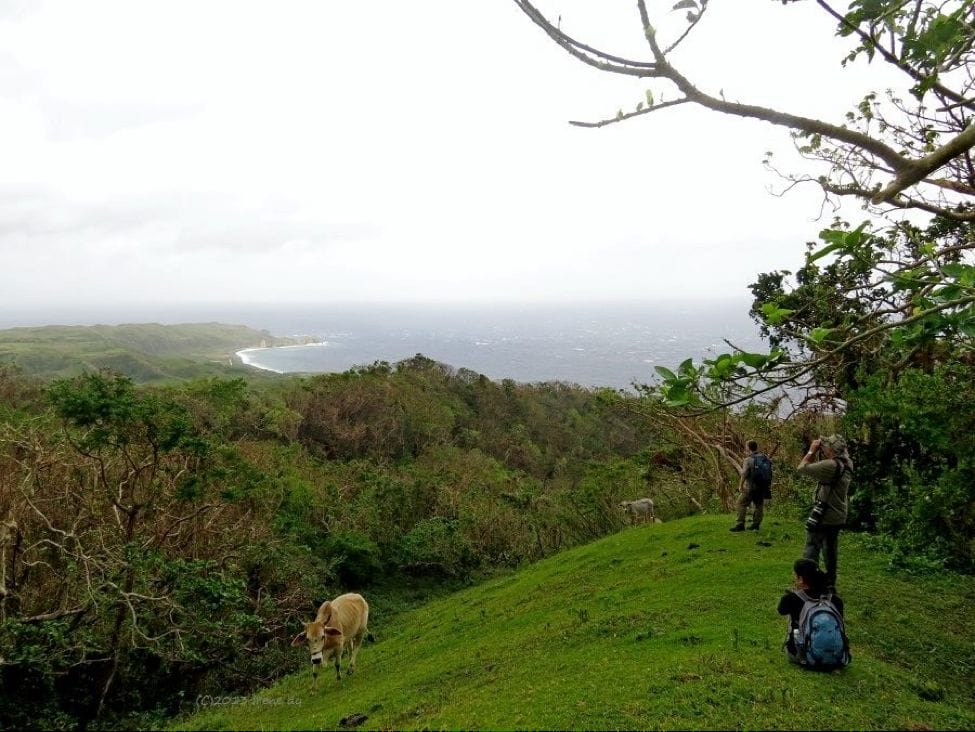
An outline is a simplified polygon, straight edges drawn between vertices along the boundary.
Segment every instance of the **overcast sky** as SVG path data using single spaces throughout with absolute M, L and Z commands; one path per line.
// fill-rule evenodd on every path
M 331 0 L 103 2 L 0 0 L 0 308 L 176 302 L 265 302 L 654 299 L 675 297 L 744 296 L 756 272 L 797 266 L 803 247 L 830 218 L 816 222 L 821 197 L 811 187 L 777 199 L 767 191 L 781 184 L 760 165 L 765 150 L 776 150 L 784 167 L 800 171 L 786 131 L 683 106 L 596 131 L 570 127 L 569 119 L 596 120 L 636 106 L 653 82 L 615 78 L 584 66 L 560 50 L 509 0 Z M 839 68 L 843 47 L 813 2 L 784 5 L 770 0 L 713 0 L 707 15 L 675 59 L 703 89 L 738 101 L 779 106 L 836 120 L 876 83 L 860 71 Z M 616 53 L 646 56 L 634 0 L 543 0 L 538 4 L 577 39 Z M 672 37 L 684 14 L 658 11 Z

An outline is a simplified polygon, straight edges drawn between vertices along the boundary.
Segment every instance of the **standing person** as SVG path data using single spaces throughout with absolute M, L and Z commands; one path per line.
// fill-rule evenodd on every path
M 770 488 L 771 482 L 771 463 L 768 457 L 759 451 L 757 441 L 749 440 L 746 444 L 750 452 L 743 464 L 739 486 L 739 496 L 736 504 L 737 512 L 737 522 L 729 531 L 736 532 L 744 531 L 747 511 L 750 504 L 754 504 L 752 520 L 749 530 L 759 530 L 764 514 L 764 501 L 771 496 Z
M 790 661 L 799 664 L 803 663 L 796 641 L 800 615 L 807 598 L 821 598 L 826 594 L 842 618 L 844 607 L 841 597 L 828 592 L 826 574 L 819 569 L 816 562 L 807 558 L 801 558 L 794 563 L 794 580 L 796 589 L 787 591 L 780 600 L 777 611 L 781 615 L 789 615 L 788 632 L 784 646 Z
M 815 479 L 818 483 L 814 498 L 815 504 L 806 523 L 807 533 L 804 557 L 818 562 L 821 551 L 823 553 L 828 590 L 835 592 L 837 579 L 838 537 L 847 520 L 847 496 L 852 477 L 853 464 L 847 452 L 846 442 L 842 436 L 836 434 L 814 440 L 798 465 L 798 474 Z M 813 462 L 820 452 L 821 458 Z

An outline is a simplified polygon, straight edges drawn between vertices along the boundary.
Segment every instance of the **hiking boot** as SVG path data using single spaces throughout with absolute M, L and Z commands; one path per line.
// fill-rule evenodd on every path
M 748 527 L 748 530 L 752 531 L 756 531 L 760 529 L 759 525 L 752 525 Z
M 742 525 L 735 525 L 729 530 L 732 532 L 740 532 L 745 530 L 745 527 Z

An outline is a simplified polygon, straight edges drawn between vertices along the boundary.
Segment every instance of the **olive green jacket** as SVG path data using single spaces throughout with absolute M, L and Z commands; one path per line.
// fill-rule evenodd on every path
M 814 501 L 822 501 L 827 505 L 822 517 L 822 526 L 835 526 L 845 524 L 847 519 L 849 487 L 852 481 L 852 462 L 848 457 L 843 460 L 847 467 L 839 481 L 834 485 L 839 468 L 838 459 L 826 459 L 804 465 L 797 470 L 800 474 L 814 479 L 819 483 L 814 497 Z

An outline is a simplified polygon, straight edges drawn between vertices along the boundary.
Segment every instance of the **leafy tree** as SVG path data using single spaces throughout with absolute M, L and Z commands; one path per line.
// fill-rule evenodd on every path
M 895 563 L 911 566 L 948 566 L 965 571 L 975 571 L 975 459 L 975 415 L 970 407 L 975 394 L 975 365 L 955 362 L 938 365 L 931 369 L 909 368 L 894 381 L 887 373 L 874 374 L 854 393 L 843 421 L 846 431 L 857 438 L 857 488 L 852 495 L 853 522 L 869 527 L 875 527 L 893 539 Z
M 160 704 L 166 684 L 180 685 L 178 668 L 198 670 L 230 659 L 263 630 L 235 557 L 267 536 L 266 525 L 251 498 L 261 486 L 262 476 L 230 446 L 198 428 L 186 407 L 161 393 L 136 389 L 129 379 L 104 373 L 55 382 L 46 390 L 52 413 L 0 428 L 0 508 L 3 520 L 0 550 L 0 670 L 13 669 L 10 678 L 34 678 L 49 694 L 35 693 L 41 707 L 63 705 L 70 715 L 84 722 L 104 716 L 118 697 L 135 695 Z M 156 690 L 137 669 L 150 660 L 160 681 Z M 4 705 L 0 719 L 13 719 Z
M 862 227 L 855 230 L 833 229 L 821 233 L 826 246 L 807 253 L 804 265 L 790 282 L 788 272 L 764 273 L 751 288 L 755 298 L 751 313 L 775 346 L 789 350 L 791 357 L 782 366 L 765 368 L 764 376 L 778 382 L 804 387 L 805 400 L 833 406 L 853 393 L 871 375 L 885 371 L 893 380 L 907 368 L 931 369 L 934 365 L 971 355 L 975 333 L 975 267 L 962 259 L 975 243 L 975 233 L 971 224 L 939 219 L 923 229 L 903 222 L 882 235 L 871 234 Z M 833 254 L 832 261 L 824 263 L 826 254 Z
M 844 4 L 809 0 L 836 22 L 837 34 L 851 43 L 842 65 L 863 61 L 895 68 L 905 82 L 899 90 L 864 89 L 861 102 L 841 119 L 818 119 L 714 96 L 682 71 L 673 51 L 689 44 L 713 3 L 708 0 L 681 0 L 653 20 L 644 0 L 635 5 L 649 55 L 640 60 L 598 49 L 577 39 L 568 16 L 551 23 L 530 0 L 514 2 L 563 49 L 582 62 L 606 72 L 655 82 L 636 106 L 604 120 L 571 123 L 591 128 L 620 123 L 682 104 L 789 128 L 800 155 L 817 169 L 815 174 L 783 173 L 765 163 L 791 185 L 816 182 L 829 200 L 852 196 L 884 223 L 853 225 L 838 220 L 809 245 L 798 271 L 761 273 L 751 288 L 755 298 L 751 313 L 773 346 L 768 353 L 749 353 L 736 348 L 696 364 L 688 358 L 675 371 L 658 367 L 659 385 L 647 391 L 646 409 L 653 419 L 683 431 L 686 440 L 708 435 L 692 415 L 722 410 L 766 395 L 770 414 L 781 414 L 784 400 L 792 400 L 796 409 L 847 413 L 844 428 L 862 442 L 856 501 L 859 520 L 885 531 L 900 549 L 971 568 L 971 465 L 946 435 L 968 431 L 954 395 L 967 393 L 975 359 L 975 165 L 971 151 L 975 143 L 974 0 L 850 0 Z M 719 463 L 722 448 L 720 436 L 710 435 L 707 457 Z M 683 15 L 670 39 L 660 30 L 676 10 Z M 785 7 L 800 0 L 781 0 Z

